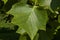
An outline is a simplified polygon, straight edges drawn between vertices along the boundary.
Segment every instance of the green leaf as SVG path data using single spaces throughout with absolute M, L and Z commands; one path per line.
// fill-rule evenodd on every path
M 26 5 L 21 5 L 15 4 L 12 8 L 8 13 L 12 14 L 13 16 L 14 14 L 14 20 L 13 18 L 12 23 L 19 25 L 19 27 L 20 27 L 17 31 L 21 30 L 19 29 L 22 28 L 27 32 L 31 39 L 32 40 L 33 40 L 33 39 L 36 34 L 39 28 L 41 30 L 46 30 L 46 23 L 48 19 L 47 12 L 47 11 L 42 9 L 42 10 L 38 8 L 35 6 L 33 8 L 29 7 L 29 5 L 24 4 Z
M 19 6 L 19 7 L 17 7 L 17 9 L 16 8 L 13 8 L 16 9 L 16 10 L 12 11 L 12 15 L 14 15 L 16 17 L 12 20 L 12 23 L 19 25 L 22 28 L 29 34 L 30 37 L 33 39 L 34 36 L 34 37 L 38 29 L 37 29 L 37 27 L 35 26 L 35 24 L 33 24 L 34 23 L 33 21 L 35 20 L 33 18 L 31 19 L 31 16 L 35 16 L 35 15 L 32 15 L 31 10 L 29 7 L 26 8 L 25 6 L 23 6 L 21 7 Z M 19 32 L 20 28 L 18 29 Z M 17 10 L 18 9 L 18 10 Z M 14 11 L 15 11 L 15 12 Z M 23 11 L 24 11 L 24 12 Z M 14 13 L 13 12 L 14 12 Z M 31 13 L 31 14 L 30 14 Z M 32 20 L 33 19 L 33 20 Z M 30 20 L 31 20 L 31 21 Z M 33 22 L 33 23 L 32 23 Z

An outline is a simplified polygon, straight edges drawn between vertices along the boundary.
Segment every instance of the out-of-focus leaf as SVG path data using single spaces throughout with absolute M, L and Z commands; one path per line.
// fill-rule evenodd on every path
M 54 10 L 58 9 L 60 6 L 60 0 L 52 0 L 51 4 L 51 8 Z
M 11 30 L 14 30 L 14 24 L 10 23 L 4 23 L 4 21 L 0 23 L 0 28 L 7 28 Z
M 0 11 L 4 5 L 4 1 L 0 0 Z
M 56 32 L 56 30 L 59 25 L 59 24 L 55 19 L 54 22 L 51 18 L 47 24 L 46 31 L 48 35 L 52 40 Z
M 21 0 L 8 0 L 4 6 L 3 9 L 6 13 L 8 11 L 12 8 L 12 4 L 13 5 Z
M 60 24 L 60 14 L 58 17 L 58 21 Z
M 0 33 L 0 39 L 5 40 L 18 40 L 20 35 L 21 34 L 15 33 Z
M 6 5 L 6 2 L 9 0 L 3 0 Z
M 58 29 L 55 36 L 54 36 L 53 40 L 60 40 L 60 29 Z
M 45 31 L 41 30 L 39 32 L 39 39 L 37 40 L 51 40 Z

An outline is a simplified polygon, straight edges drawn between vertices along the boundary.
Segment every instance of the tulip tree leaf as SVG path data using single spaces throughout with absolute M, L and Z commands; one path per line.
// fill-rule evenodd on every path
M 42 9 L 42 10 L 35 6 L 31 7 L 33 8 L 29 7 L 30 6 L 26 4 L 24 5 L 20 5 L 17 4 L 13 5 L 12 9 L 7 13 L 9 13 L 13 15 L 14 15 L 14 17 L 12 21 L 12 23 L 16 24 L 20 27 L 17 31 L 21 30 L 19 29 L 22 28 L 27 32 L 31 39 L 32 40 L 33 40 L 33 39 L 36 34 L 38 30 L 46 30 L 46 23 L 48 19 L 47 12 L 46 10 Z

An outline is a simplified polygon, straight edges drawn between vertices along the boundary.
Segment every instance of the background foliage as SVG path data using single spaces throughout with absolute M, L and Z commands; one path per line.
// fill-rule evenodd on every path
M 58 37 L 60 37 L 59 33 L 60 35 L 60 0 L 0 0 L 0 40 L 60 40 L 60 38 Z

